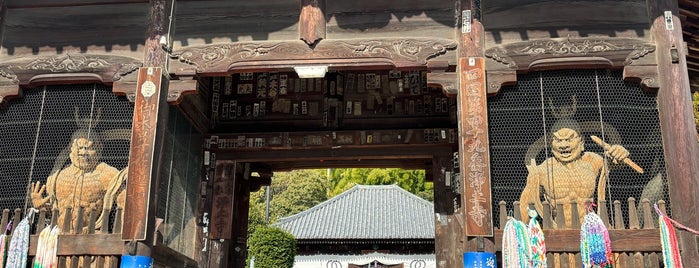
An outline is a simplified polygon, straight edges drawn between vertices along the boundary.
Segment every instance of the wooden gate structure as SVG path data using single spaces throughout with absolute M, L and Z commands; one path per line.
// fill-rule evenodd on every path
M 372 0 L 340 1 L 310 0 L 239 1 L 93 0 L 0 0 L 2 49 L 0 53 L 0 102 L 6 110 L 32 88 L 45 85 L 104 84 L 133 103 L 134 111 L 128 159 L 126 201 L 115 222 L 115 233 L 94 231 L 94 225 L 87 225 L 88 234 L 68 230 L 59 239 L 59 254 L 63 262 L 75 267 L 89 259 L 95 266 L 116 265 L 119 255 L 151 257 L 158 266 L 245 267 L 249 193 L 270 182 L 274 172 L 308 168 L 356 167 L 395 167 L 424 170 L 435 185 L 436 254 L 438 267 L 462 267 L 462 253 L 469 251 L 500 252 L 504 215 L 520 205 L 493 199 L 490 146 L 498 145 L 488 137 L 497 121 L 489 117 L 489 103 L 523 74 L 551 70 L 584 69 L 623 70 L 623 80 L 656 97 L 669 197 L 667 209 L 675 220 L 699 230 L 699 148 L 691 107 L 690 89 L 699 87 L 699 42 L 695 31 L 699 24 L 699 5 L 691 1 L 562 1 L 466 0 L 394 1 Z M 183 117 L 202 137 L 203 149 L 188 158 L 204 159 L 198 189 L 194 189 L 198 202 L 190 236 L 182 243 L 191 250 L 186 254 L 157 243 L 156 222 L 157 199 L 170 194 L 158 191 L 163 174 L 166 127 L 174 116 Z M 651 202 L 623 198 L 607 202 L 600 214 L 609 228 L 619 267 L 659 267 L 660 236 L 652 221 Z M 567 227 L 560 208 L 556 219 L 544 213 L 544 227 L 552 264 L 563 267 L 579 266 L 579 221 Z M 694 234 L 678 230 L 685 267 L 699 267 L 699 242 Z M 3 225 L 13 217 L 8 210 L 2 217 Z M 76 247 L 75 240 L 87 243 Z

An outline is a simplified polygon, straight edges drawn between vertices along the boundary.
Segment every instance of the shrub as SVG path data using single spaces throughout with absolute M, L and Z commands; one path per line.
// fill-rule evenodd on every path
M 279 228 L 266 226 L 264 227 L 261 226 L 257 228 L 248 241 L 248 267 L 250 267 L 250 258 L 255 257 L 254 268 L 289 268 L 293 267 L 296 250 L 296 245 L 295 238 L 289 233 Z

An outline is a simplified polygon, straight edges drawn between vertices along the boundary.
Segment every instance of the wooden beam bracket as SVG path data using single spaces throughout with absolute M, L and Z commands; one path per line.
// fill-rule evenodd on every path
M 301 12 L 299 18 L 299 31 L 300 39 L 310 46 L 317 44 L 320 40 L 325 39 L 326 33 L 325 8 L 325 0 L 301 0 Z
M 441 88 L 444 94 L 450 97 L 455 97 L 458 95 L 459 77 L 459 73 L 445 72 L 438 72 L 436 73 L 427 73 L 427 83 L 428 87 L 437 87 Z

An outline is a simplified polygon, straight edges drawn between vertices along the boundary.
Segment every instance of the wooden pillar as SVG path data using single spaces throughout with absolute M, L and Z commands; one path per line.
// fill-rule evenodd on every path
M 5 5 L 6 0 L 0 0 L 0 47 L 4 42 L 4 31 L 7 13 L 7 9 Z M 2 101 L 0 98 L 0 103 L 2 103 Z
M 326 4 L 324 0 L 301 0 L 301 11 L 299 19 L 299 31 L 300 39 L 305 41 L 309 45 L 313 45 L 322 39 L 325 39 L 326 34 L 325 9 Z
M 126 242 L 124 257 L 140 257 L 152 260 L 153 253 L 154 221 L 157 202 L 156 193 L 161 162 L 165 130 L 167 125 L 167 97 L 168 79 L 163 75 L 166 56 L 159 43 L 160 38 L 167 29 L 166 12 L 168 5 L 166 0 L 151 0 L 150 5 L 148 27 L 145 45 L 144 66 L 140 69 L 137 84 L 129 159 L 129 168 L 122 237 Z
M 694 124 L 687 66 L 684 44 L 680 22 L 677 1 L 671 0 L 648 0 L 652 36 L 655 41 L 660 87 L 657 98 L 667 172 L 672 218 L 695 230 L 699 230 L 699 187 L 699 147 L 696 140 L 696 130 Z M 685 267 L 699 267 L 699 254 L 696 235 L 682 230 L 678 230 L 678 239 L 680 243 L 682 259 Z
M 229 160 L 217 160 L 215 166 L 215 174 L 212 187 L 213 188 L 212 205 L 210 229 L 210 238 L 209 267 L 213 268 L 224 267 L 229 267 L 229 263 L 231 258 L 231 240 L 233 236 L 233 226 L 235 207 L 235 194 L 236 182 L 242 173 L 240 167 L 235 161 Z
M 483 26 L 479 20 L 480 12 L 480 7 L 473 4 L 472 0 L 461 0 L 459 10 L 461 26 L 457 29 L 459 38 L 458 65 L 460 84 L 457 100 L 458 128 L 459 132 L 459 162 L 462 187 L 462 205 L 458 212 L 463 223 L 463 229 L 464 237 L 457 239 L 464 239 L 463 251 L 479 251 L 494 252 L 493 230 L 490 170 L 487 107 L 487 91 L 485 78 L 484 37 L 484 31 Z
M 234 209 L 233 214 L 233 225 L 231 247 L 232 249 L 230 258 L 231 260 L 231 267 L 240 268 L 246 268 L 247 250 L 247 236 L 250 189 L 249 191 L 250 179 L 249 163 L 244 165 L 248 167 L 241 169 L 245 173 L 236 172 L 236 178 L 243 178 L 241 179 L 236 179 L 234 185 L 234 194 L 233 205 Z
M 460 237 L 463 237 L 463 230 L 460 226 L 459 221 L 454 214 L 455 208 L 455 198 L 461 198 L 453 192 L 454 185 L 450 178 L 454 175 L 452 156 L 434 156 L 432 169 L 434 188 L 435 238 L 435 253 L 437 268 L 460 267 L 462 262 L 461 257 Z
M 9 97 L 15 97 L 20 95 L 20 91 L 19 86 L 13 79 L 4 78 L 0 78 L 0 107 L 2 107 L 6 104 Z M 0 50 L 4 41 L 4 31 L 7 13 L 7 9 L 5 5 L 6 0 L 0 0 Z

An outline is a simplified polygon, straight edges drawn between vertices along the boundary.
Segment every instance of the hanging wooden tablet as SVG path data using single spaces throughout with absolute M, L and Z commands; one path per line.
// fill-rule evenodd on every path
M 365 84 L 366 80 L 365 79 L 365 75 L 363 74 L 359 74 L 358 73 L 356 82 L 357 86 L 357 93 L 364 93 L 366 89 Z
M 231 76 L 227 76 L 223 79 L 225 80 L 224 86 L 224 90 L 223 91 L 225 96 L 227 96 L 231 95 L 233 90 L 232 78 Z
M 354 109 L 354 115 L 357 116 L 361 116 L 362 114 L 362 103 L 359 101 L 355 101 L 353 107 L 354 105 L 353 111 Z
M 381 79 L 380 84 L 381 92 L 386 95 L 390 93 L 390 88 L 388 75 L 381 75 L 380 78 Z

